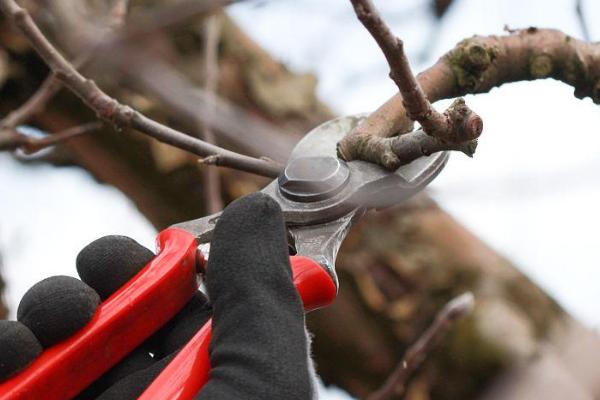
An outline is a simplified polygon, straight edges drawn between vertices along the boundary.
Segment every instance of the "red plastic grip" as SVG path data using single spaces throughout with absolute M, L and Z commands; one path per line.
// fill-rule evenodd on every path
M 137 400 L 153 400 L 158 399 L 181 400 L 193 399 L 208 380 L 210 371 L 209 355 L 208 351 L 211 337 L 211 320 L 209 320 L 182 349 L 171 362 Z M 290 258 L 294 283 L 303 301 L 305 310 L 310 311 L 328 305 L 335 299 L 337 292 L 336 286 L 331 277 L 319 264 L 306 257 L 294 256 Z
M 191 298 L 197 290 L 197 284 L 195 271 L 196 259 L 196 241 L 193 235 L 183 230 L 175 228 L 168 228 L 160 233 L 157 239 L 159 254 L 132 279 L 100 305 L 93 318 L 84 328 L 73 336 L 47 349 L 27 368 L 9 380 L 0 385 L 0 400 L 32 399 L 59 400 L 72 398 L 114 365 L 135 348 L 179 311 Z

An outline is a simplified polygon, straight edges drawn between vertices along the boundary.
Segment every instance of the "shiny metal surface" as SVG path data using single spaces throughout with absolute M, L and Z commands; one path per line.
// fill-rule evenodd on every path
M 435 178 L 445 165 L 450 154 L 442 152 L 418 159 L 391 172 L 371 163 L 360 161 L 344 162 L 340 160 L 336 162 L 336 143 L 362 120 L 365 116 L 349 116 L 328 121 L 309 132 L 295 147 L 291 154 L 286 172 L 261 190 L 280 204 L 296 250 L 299 254 L 318 260 L 335 279 L 334 265 L 338 250 L 353 221 L 369 209 L 387 207 L 400 203 L 420 191 Z M 174 226 L 190 231 L 197 236 L 199 243 L 209 242 L 219 213 L 195 220 L 182 223 Z
M 281 175 L 277 179 L 278 186 L 280 191 L 283 196 L 293 201 L 302 202 L 313 202 L 329 198 L 340 192 L 347 183 L 350 175 L 350 171 L 343 160 L 336 157 L 328 156 L 306 156 L 291 159 Z

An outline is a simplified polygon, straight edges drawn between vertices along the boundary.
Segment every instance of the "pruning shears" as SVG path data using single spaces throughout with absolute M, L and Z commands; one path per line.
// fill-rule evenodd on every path
M 282 174 L 261 190 L 280 203 L 288 229 L 293 280 L 307 311 L 326 306 L 333 301 L 337 293 L 338 283 L 334 265 L 339 247 L 353 223 L 369 209 L 387 207 L 398 204 L 421 190 L 436 177 L 448 160 L 448 153 L 442 152 L 417 159 L 393 172 L 387 171 L 376 165 L 361 161 L 344 162 L 336 157 L 336 143 L 362 120 L 364 116 L 349 116 L 328 121 L 311 131 L 296 145 Z M 160 232 L 157 238 L 157 256 L 127 283 L 100 305 L 91 321 L 75 335 L 47 349 L 27 368 L 0 386 L 0 399 L 61 399 L 72 398 L 117 363 L 169 320 L 187 303 L 198 289 L 197 271 L 204 268 L 213 230 L 219 214 L 174 225 Z M 208 350 L 211 333 L 210 319 L 195 335 L 138 399 L 192 399 L 209 378 L 210 368 Z

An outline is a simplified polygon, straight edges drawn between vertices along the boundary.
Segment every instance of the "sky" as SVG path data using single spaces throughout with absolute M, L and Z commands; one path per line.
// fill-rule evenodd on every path
M 445 209 L 549 292 L 570 312 L 589 327 L 600 328 L 600 237 L 598 233 L 600 194 L 600 110 L 588 99 L 582 101 L 573 97 L 571 88 L 561 83 L 546 80 L 537 82 L 506 85 L 487 94 L 467 97 L 467 102 L 484 119 L 484 130 L 474 159 L 454 154 L 445 170 L 431 186 L 431 194 Z M 47 165 L 25 166 L 0 153 L 0 245 L 4 266 L 3 273 L 8 285 L 6 296 L 13 317 L 19 300 L 28 287 L 44 277 L 55 274 L 75 275 L 74 261 L 78 251 L 89 242 L 103 235 L 115 233 L 131 236 L 148 247 L 153 248 L 155 231 L 125 196 L 110 186 L 98 184 L 78 168 L 55 168 Z M 230 12 L 248 33 L 278 58 L 298 72 L 314 72 L 319 79 L 318 94 L 340 115 L 371 111 L 397 91 L 388 77 L 386 61 L 373 41 L 354 17 L 348 0 L 280 0 L 276 2 L 252 2 L 231 7 Z M 408 55 L 416 72 L 425 68 L 457 42 L 474 34 L 501 34 L 505 25 L 515 28 L 533 26 L 558 28 L 575 37 L 581 37 L 581 30 L 575 15 L 574 1 L 457 0 L 435 35 L 423 1 L 380 1 L 375 2 L 396 33 L 405 41 Z M 588 21 L 600 20 L 600 2 L 583 1 Z M 600 24 L 589 23 L 592 39 L 600 40 Z M 442 111 L 448 103 L 441 102 L 435 105 Z M 425 47 L 431 48 L 429 55 L 422 52 Z

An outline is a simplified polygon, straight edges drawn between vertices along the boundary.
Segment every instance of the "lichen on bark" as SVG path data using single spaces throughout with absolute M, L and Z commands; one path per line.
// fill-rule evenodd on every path
M 512 31 L 506 36 L 474 36 L 460 42 L 457 46 L 444 56 L 430 69 L 431 73 L 440 68 L 442 63 L 449 63 L 456 78 L 456 86 L 448 95 L 463 95 L 467 93 L 475 93 L 486 92 L 505 83 L 548 78 L 549 77 L 562 81 L 574 87 L 576 91 L 575 95 L 580 98 L 589 96 L 597 103 L 598 97 L 593 94 L 593 87 L 600 74 L 600 45 L 596 43 L 589 43 L 572 38 L 557 30 L 547 29 L 528 28 Z
M 447 54 L 448 61 L 452 69 L 458 86 L 467 92 L 476 92 L 479 84 L 483 79 L 483 73 L 488 70 L 495 60 L 497 55 L 497 49 L 485 43 L 481 43 L 474 37 L 459 42 L 456 47 Z

